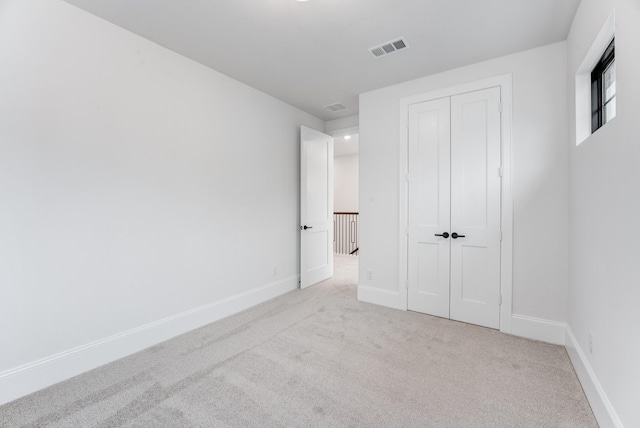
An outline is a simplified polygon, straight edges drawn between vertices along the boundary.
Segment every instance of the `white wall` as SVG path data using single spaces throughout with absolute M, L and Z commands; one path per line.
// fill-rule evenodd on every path
M 332 120 L 325 122 L 326 132 L 332 135 L 336 131 L 338 131 L 346 129 L 357 128 L 359 123 L 359 115 L 355 115 L 346 117 Z
M 5 0 L 0 7 L 0 247 L 0 403 L 44 384 L 20 385 L 27 371 L 46 368 L 50 383 L 75 372 L 56 366 L 61 358 L 47 360 L 49 365 L 33 363 L 72 350 L 85 345 L 218 301 L 201 319 L 186 322 L 179 328 L 166 328 L 155 335 L 157 341 L 230 312 L 225 299 L 236 296 L 237 309 L 298 286 L 299 125 L 324 130 L 324 122 L 212 70 L 58 0 Z M 119 349 L 116 340 L 107 355 L 115 358 L 146 343 L 137 336 L 136 344 Z M 81 357 L 76 367 L 90 368 L 104 356 L 88 362 Z
M 573 134 L 568 143 L 570 150 L 570 253 L 569 325 L 572 336 L 568 345 L 578 351 L 570 353 L 601 426 L 640 427 L 640 286 L 640 251 L 637 245 L 640 240 L 640 167 L 640 128 L 638 121 L 640 114 L 640 4 L 637 0 L 582 0 L 567 40 L 570 119 L 572 131 L 575 117 L 573 84 L 576 72 L 592 43 L 614 8 L 616 24 L 617 116 L 576 148 Z M 589 334 L 593 334 L 593 353 L 589 352 Z
M 359 208 L 359 161 L 357 153 L 351 155 L 339 156 L 334 158 L 334 212 L 358 212 Z
M 390 302 L 398 290 L 399 200 L 399 104 L 401 98 L 509 73 L 513 76 L 512 182 L 514 195 L 513 313 L 558 322 L 549 326 L 562 329 L 562 322 L 567 320 L 568 264 L 568 149 L 566 67 L 566 44 L 562 42 L 365 93 L 360 96 L 360 212 L 360 285 L 380 291 L 378 303 L 388 302 L 389 306 L 397 306 Z M 373 280 L 367 280 L 366 271 L 373 272 Z

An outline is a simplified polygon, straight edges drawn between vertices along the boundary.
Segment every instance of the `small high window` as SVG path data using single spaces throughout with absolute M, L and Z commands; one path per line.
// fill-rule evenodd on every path
M 608 122 L 616 116 L 616 84 L 615 61 L 615 38 L 611 42 L 596 65 L 591 74 L 591 79 L 592 133 Z

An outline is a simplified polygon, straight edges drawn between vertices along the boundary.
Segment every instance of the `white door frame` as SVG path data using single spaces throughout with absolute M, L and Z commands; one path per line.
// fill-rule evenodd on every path
M 403 305 L 402 309 L 407 310 L 408 304 L 408 239 L 407 234 L 408 222 L 408 113 L 410 105 L 445 97 L 449 97 L 468 92 L 476 91 L 493 87 L 500 87 L 502 108 L 501 125 L 502 184 L 501 193 L 501 228 L 502 232 L 501 251 L 500 286 L 502 301 L 500 308 L 500 332 L 511 333 L 512 301 L 513 287 L 512 274 L 513 252 L 513 212 L 511 147 L 512 139 L 511 135 L 512 125 L 512 74 L 505 74 L 495 77 L 437 90 L 400 99 L 399 190 L 399 267 L 400 301 Z

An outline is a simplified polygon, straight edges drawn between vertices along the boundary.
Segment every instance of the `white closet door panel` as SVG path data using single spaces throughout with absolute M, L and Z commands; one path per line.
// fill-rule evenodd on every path
M 408 149 L 409 165 L 409 203 L 408 270 L 409 274 L 408 295 L 408 309 L 449 318 L 449 263 L 450 239 L 434 235 L 450 231 L 450 98 L 444 98 L 414 105 L 409 107 L 409 145 Z
M 500 237 L 501 179 L 499 169 L 501 164 L 500 129 L 500 88 L 491 88 L 484 90 L 459 95 L 451 97 L 451 232 L 464 236 L 451 240 L 451 318 L 462 321 L 493 328 L 499 328 L 500 283 Z

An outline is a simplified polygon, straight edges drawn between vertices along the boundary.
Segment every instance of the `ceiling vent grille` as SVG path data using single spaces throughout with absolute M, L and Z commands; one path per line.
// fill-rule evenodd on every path
M 375 58 L 379 58 L 396 52 L 405 49 L 409 47 L 407 41 L 403 37 L 401 38 L 387 42 L 381 45 L 373 47 L 368 49 Z
M 339 102 L 332 104 L 324 106 L 324 107 L 333 112 L 336 112 L 347 109 L 346 108 L 346 106 L 340 102 Z

